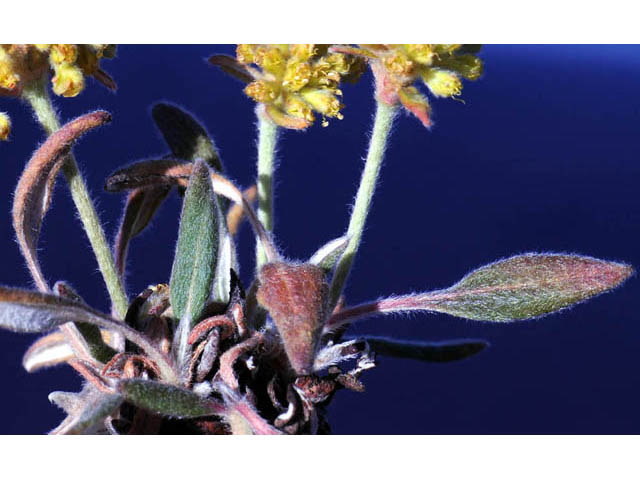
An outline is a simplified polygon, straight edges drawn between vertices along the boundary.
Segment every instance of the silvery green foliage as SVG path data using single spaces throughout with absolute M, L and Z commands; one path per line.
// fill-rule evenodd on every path
M 482 340 L 456 340 L 436 343 L 376 337 L 342 339 L 343 332 L 353 321 L 377 314 L 416 311 L 441 312 L 468 319 L 501 322 L 531 318 L 557 311 L 622 284 L 632 273 L 630 266 L 575 255 L 547 254 L 520 255 L 479 268 L 448 289 L 384 299 L 352 307 L 330 309 L 326 292 L 336 262 L 351 240 L 347 235 L 325 244 L 305 263 L 283 260 L 240 189 L 220 175 L 221 161 L 204 128 L 187 113 L 171 105 L 157 104 L 152 113 L 171 150 L 171 157 L 139 162 L 116 172 L 105 183 L 110 191 L 130 190 L 114 250 L 119 273 L 124 275 L 128 242 L 145 228 L 172 188 L 185 191 L 177 245 L 169 285 L 153 285 L 132 300 L 124 322 L 91 308 L 64 282 L 56 283 L 51 294 L 0 286 L 0 326 L 21 333 L 47 333 L 28 350 L 23 363 L 29 371 L 68 362 L 87 382 L 79 393 L 53 392 L 49 399 L 65 410 L 67 417 L 52 433 L 249 433 L 266 434 L 327 432 L 326 407 L 338 389 L 365 390 L 359 376 L 375 364 L 375 354 L 431 362 L 455 361 L 477 354 L 488 346 Z M 224 195 L 242 209 L 257 237 L 268 249 L 270 261 L 263 267 L 246 293 L 236 276 L 235 241 L 223 217 L 228 205 L 216 195 Z M 28 218 L 41 219 L 40 207 L 21 194 L 14 209 Z M 62 152 L 69 139 L 59 135 L 39 149 L 33 158 L 45 158 L 53 152 Z M 36 234 L 22 251 L 33 268 Z M 47 184 L 40 178 L 37 199 L 42 200 Z M 19 239 L 29 222 L 15 223 Z M 128 339 L 124 345 L 113 341 L 116 334 Z M 31 273 L 44 282 L 39 268 Z M 346 361 L 356 366 L 343 370 Z

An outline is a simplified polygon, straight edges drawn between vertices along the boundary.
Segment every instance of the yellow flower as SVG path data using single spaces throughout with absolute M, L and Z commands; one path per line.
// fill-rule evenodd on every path
M 326 117 L 342 119 L 341 110 L 343 106 L 338 97 L 343 95 L 338 86 L 342 80 L 352 81 L 358 78 L 365 66 L 365 62 L 357 57 L 329 51 L 330 45 L 306 44 L 238 44 L 235 59 L 222 55 L 214 55 L 209 61 L 227 72 L 249 83 L 243 92 L 261 105 L 264 113 L 277 125 L 292 129 L 305 129 L 315 121 L 314 111 L 323 117 L 322 125 L 327 126 Z
M 376 79 L 376 94 L 379 100 L 390 105 L 401 104 L 420 119 L 425 126 L 431 126 L 429 101 L 412 85 L 418 80 L 422 80 L 432 94 L 437 97 L 458 97 L 462 90 L 462 78 L 469 80 L 477 80 L 482 72 L 482 61 L 475 55 L 479 49 L 479 45 L 446 44 L 382 44 L 380 45 L 360 45 L 359 48 L 348 46 L 332 46 L 331 51 L 361 56 L 369 61 Z
M 1 112 L 0 113 L 0 140 L 7 140 L 11 130 L 11 122 L 9 118 L 5 113 Z
M 115 45 L 106 44 L 0 44 L 0 96 L 19 96 L 26 87 L 45 78 L 49 73 L 53 75 L 51 79 L 53 92 L 58 95 L 69 97 L 77 96 L 84 88 L 85 84 L 85 76 L 92 76 L 101 83 L 111 89 L 115 89 L 116 85 L 109 75 L 100 68 L 100 59 L 105 58 L 113 58 L 115 54 Z M 8 135 L 10 124 L 5 114 L 6 121 L 0 120 L 0 128 L 4 134 L 4 139 Z

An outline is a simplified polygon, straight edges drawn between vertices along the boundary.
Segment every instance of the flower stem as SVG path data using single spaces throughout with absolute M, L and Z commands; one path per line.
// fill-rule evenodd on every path
M 258 126 L 259 130 L 258 149 L 257 178 L 258 214 L 258 218 L 268 233 L 273 230 L 273 189 L 274 159 L 277 140 L 277 135 L 278 127 L 271 121 L 258 111 Z M 259 270 L 261 266 L 267 262 L 267 257 L 260 242 L 256 242 L 256 269 Z
M 370 140 L 369 147 L 365 164 L 350 220 L 347 233 L 350 238 L 349 244 L 338 261 L 331 284 L 329 301 L 330 311 L 336 305 L 343 290 L 360 243 L 366 219 L 370 208 L 373 195 L 377 182 L 393 120 L 397 110 L 396 106 L 389 105 L 378 100 L 373 129 Z
M 73 155 L 69 154 L 64 162 L 62 169 L 69 186 L 73 200 L 78 211 L 80 218 L 96 257 L 115 311 L 122 319 L 125 315 L 128 307 L 128 300 L 116 269 L 111 250 L 108 244 L 98 216 Z M 45 81 L 35 82 L 35 83 L 23 91 L 23 97 L 32 107 L 38 120 L 49 136 L 60 128 L 59 120 L 47 91 Z

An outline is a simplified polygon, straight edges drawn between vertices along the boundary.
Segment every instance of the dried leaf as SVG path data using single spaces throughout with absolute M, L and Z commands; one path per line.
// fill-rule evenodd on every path
M 175 157 L 193 162 L 199 158 L 205 161 L 215 171 L 222 172 L 223 170 L 220 158 L 214 143 L 202 125 L 190 114 L 175 105 L 164 103 L 157 103 L 152 110 L 152 116 Z
M 427 362 L 448 362 L 460 360 L 474 355 L 482 351 L 490 345 L 486 342 L 481 340 L 458 340 L 439 342 L 423 342 L 405 341 L 381 337 L 364 337 L 364 339 L 376 354 L 400 358 L 419 360 Z
M 419 311 L 441 312 L 468 319 L 502 322 L 534 318 L 560 310 L 617 287 L 634 273 L 633 268 L 625 264 L 600 260 L 586 256 L 555 254 L 524 254 L 496 262 L 471 272 L 459 282 L 448 289 L 414 295 L 388 298 L 375 302 L 341 310 L 333 315 L 327 323 L 326 330 L 350 323 L 358 318 L 380 313 Z
M 329 242 L 322 247 L 310 258 L 308 263 L 319 266 L 321 268 L 327 273 L 332 271 L 337 261 L 345 250 L 349 243 L 351 237 L 349 235 L 345 235 Z
M 138 407 L 153 413 L 174 418 L 194 418 L 213 415 L 221 415 L 225 410 L 223 405 L 215 401 L 203 398 L 187 389 L 150 380 L 136 379 L 126 379 L 118 382 L 117 389 L 127 401 Z
M 246 66 L 238 62 L 234 57 L 220 54 L 211 56 L 208 60 L 209 63 L 219 68 L 226 73 L 245 83 L 251 83 L 254 79 Z
M 109 122 L 112 117 L 105 111 L 96 111 L 80 117 L 66 124 L 59 130 L 51 135 L 45 142 L 34 154 L 28 163 L 20 179 L 15 192 L 13 207 L 13 224 L 21 250 L 27 262 L 28 267 L 39 289 L 43 291 L 48 291 L 48 285 L 41 271 L 37 256 L 37 245 L 42 221 L 49 207 L 51 200 L 53 181 L 67 153 L 75 141 L 89 130 Z
M 235 236 L 242 221 L 246 216 L 245 210 L 242 204 L 238 204 L 236 203 L 228 210 L 226 220 L 229 233 L 233 236 Z M 249 204 L 253 204 L 257 195 L 257 187 L 255 184 L 243 191 L 243 194 Z

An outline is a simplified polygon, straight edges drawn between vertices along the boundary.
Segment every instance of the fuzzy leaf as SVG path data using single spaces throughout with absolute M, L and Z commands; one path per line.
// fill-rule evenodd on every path
M 537 317 L 556 311 L 587 299 L 616 287 L 632 275 L 633 269 L 628 265 L 575 255 L 547 254 L 526 254 L 502 260 L 473 271 L 452 287 L 439 293 L 435 292 L 429 295 L 429 302 L 433 310 L 471 319 L 497 321 L 507 321 Z
M 117 352 L 104 342 L 100 329 L 96 326 L 88 323 L 78 323 L 76 327 L 87 346 L 91 357 L 103 363 L 107 363 Z M 86 304 L 74 289 L 64 281 L 57 281 L 54 285 L 52 290 L 57 295 L 75 302 Z
M 116 394 L 101 394 L 90 402 L 86 402 L 68 427 L 59 433 L 70 435 L 93 433 L 96 430 L 102 427 L 104 420 L 120 407 L 123 401 L 122 395 Z
M 498 261 L 471 272 L 455 285 L 444 290 L 384 299 L 339 311 L 329 319 L 325 328 L 329 330 L 373 314 L 414 311 L 441 312 L 468 319 L 502 322 L 534 318 L 560 310 L 617 287 L 634 273 L 633 268 L 625 264 L 600 260 L 586 256 L 558 254 L 539 254 L 529 253 Z
M 186 160 L 194 162 L 197 158 L 202 158 L 214 171 L 222 172 L 222 166 L 220 158 L 214 143 L 202 125 L 190 114 L 176 106 L 165 103 L 157 103 L 152 110 L 153 119 L 162 133 L 174 156 Z
M 127 401 L 138 407 L 153 413 L 174 418 L 194 418 L 213 415 L 219 415 L 224 412 L 224 406 L 214 401 L 203 398 L 189 390 L 179 387 L 149 380 L 137 379 L 127 379 L 118 382 L 117 389 Z
M 402 105 L 419 119 L 425 127 L 430 128 L 432 124 L 430 117 L 431 109 L 427 98 L 420 93 L 415 87 L 406 87 L 398 90 L 398 97 Z
M 81 304 L 57 296 L 4 287 L 0 287 L 0 327 L 22 333 L 36 333 L 45 332 L 67 322 L 91 322 L 94 317 L 102 317 L 101 314 Z
M 177 245 L 170 281 L 170 297 L 175 316 L 181 320 L 186 318 L 189 325 L 196 321 L 202 312 L 210 292 L 217 260 L 219 231 L 221 222 L 221 216 L 212 189 L 208 167 L 202 162 L 197 162 L 193 172 L 184 199 Z
M 107 179 L 104 187 L 107 192 L 117 192 L 139 188 L 145 188 L 153 186 L 181 186 L 186 187 L 193 168 L 192 164 L 183 162 L 172 158 L 165 158 L 161 159 L 140 161 L 118 170 L 111 174 Z
M 119 394 L 112 394 L 101 392 L 90 384 L 86 384 L 81 392 L 76 393 L 55 391 L 48 396 L 49 400 L 65 411 L 68 416 L 50 433 L 59 435 L 78 434 L 93 434 L 102 428 L 104 420 L 120 406 L 123 400 Z
M 60 297 L 48 294 L 4 287 L 0 287 L 0 327 L 22 333 L 38 333 L 47 331 L 67 322 L 84 322 L 121 333 L 128 339 L 140 347 L 159 368 L 164 378 L 175 381 L 176 377 L 174 369 L 163 354 L 144 336 L 130 327 L 82 304 Z
M 219 68 L 226 73 L 245 83 L 251 83 L 254 79 L 247 67 L 236 60 L 234 57 L 226 55 L 219 54 L 211 56 L 208 60 L 209 63 Z
M 111 120 L 111 116 L 107 112 L 97 111 L 82 116 L 68 123 L 51 135 L 35 153 L 27 164 L 15 192 L 13 207 L 13 223 L 21 251 L 27 261 L 27 265 L 39 289 L 47 292 L 48 286 L 41 271 L 37 256 L 37 245 L 42 221 L 50 205 L 53 186 L 55 178 L 66 155 L 75 141 L 89 130 L 105 124 Z
M 74 352 L 67 343 L 64 336 L 61 332 L 54 332 L 39 339 L 33 344 L 29 348 L 23 357 L 22 363 L 23 367 L 27 372 L 32 373 L 43 368 L 54 366 L 67 361 L 74 357 Z
M 448 362 L 460 360 L 474 355 L 482 351 L 488 347 L 488 343 L 481 340 L 463 340 L 439 342 L 415 342 L 398 340 L 381 337 L 365 337 L 364 339 L 377 354 L 399 358 L 404 358 L 424 361 L 427 362 Z
M 242 220 L 247 216 L 245 210 L 242 204 L 235 203 L 227 212 L 226 220 L 229 233 L 234 237 L 237 233 Z M 255 184 L 243 191 L 243 194 L 249 204 L 253 204 L 257 195 L 257 187 Z
M 115 256 L 116 266 L 121 276 L 124 276 L 128 246 L 132 238 L 140 234 L 149 223 L 159 207 L 166 198 L 171 188 L 167 186 L 161 186 L 152 188 L 140 189 L 136 189 L 130 192 L 127 198 L 122 219 L 115 242 L 114 252 Z
M 226 228 L 226 222 L 219 218 L 219 232 L 218 259 L 215 272 L 211 295 L 211 301 L 227 304 L 229 302 L 231 287 L 231 270 L 234 266 L 234 245 L 233 240 Z
M 351 236 L 345 235 L 329 242 L 322 247 L 310 258 L 308 263 L 318 266 L 328 273 L 333 269 L 337 261 L 345 250 L 349 243 L 350 237 Z

